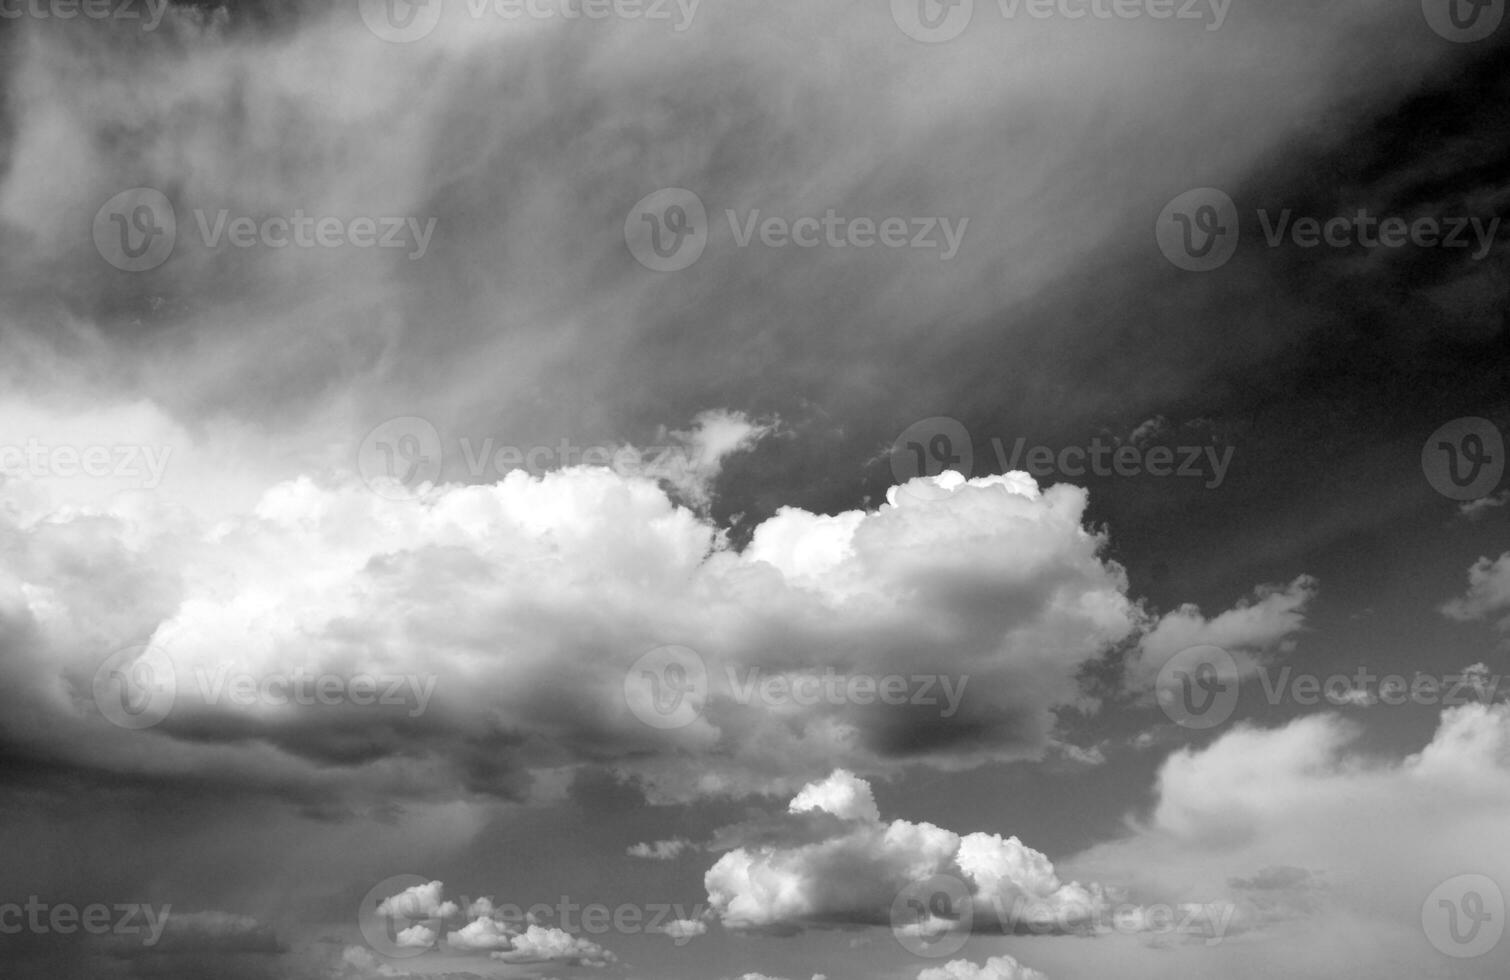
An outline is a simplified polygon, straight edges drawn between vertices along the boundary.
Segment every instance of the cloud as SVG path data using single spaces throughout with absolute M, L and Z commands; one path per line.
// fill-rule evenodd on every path
M 1386 758 L 1360 744 L 1363 729 L 1333 713 L 1308 715 L 1277 728 L 1237 727 L 1203 749 L 1182 749 L 1172 754 L 1159 771 L 1155 805 L 1124 839 L 1098 845 L 1060 862 L 1067 870 L 1124 884 L 1159 902 L 1230 903 L 1235 907 L 1230 935 L 1263 938 L 1263 944 L 1237 943 L 1267 974 L 1294 968 L 1307 978 L 1335 973 L 1345 961 L 1351 976 L 1408 968 L 1427 973 L 1442 961 L 1423 931 L 1423 906 L 1436 887 L 1462 874 L 1483 874 L 1505 886 L 1510 876 L 1510 706 L 1475 704 L 1445 709 L 1434 737 L 1420 751 L 1402 758 Z M 1225 954 L 1216 944 L 1198 943 L 1190 968 L 1222 971 Z M 1487 975 L 1503 967 L 1510 952 L 1502 946 L 1481 964 Z M 1153 976 L 1151 962 L 1131 973 Z M 1203 939 L 1200 932 L 1183 937 L 1186 942 Z
M 1010 956 L 1003 955 L 990 958 L 978 966 L 966 960 L 953 960 L 939 967 L 927 968 L 919 973 L 918 980 L 1048 980 L 1043 973 L 1023 966 Z
M 1305 609 L 1318 592 L 1317 582 L 1309 576 L 1299 576 L 1288 584 L 1258 588 L 1252 597 L 1208 620 L 1194 604 L 1186 604 L 1158 618 L 1141 638 L 1127 668 L 1127 682 L 1133 690 L 1150 690 L 1161 667 L 1178 652 L 1188 648 L 1208 644 L 1223 648 L 1233 655 L 1242 673 L 1251 673 L 1257 670 L 1261 653 L 1280 647 L 1303 628 Z
M 299 479 L 269 488 L 249 513 L 208 524 L 152 500 L 79 511 L 49 510 L 44 497 L 0 514 L 8 576 L 0 578 L 0 612 L 16 644 L 0 695 L 17 718 L 46 719 L 58 729 L 46 752 L 79 763 L 162 780 L 196 771 L 294 797 L 527 795 L 530 772 L 597 758 L 639 775 L 660 799 L 765 789 L 789 792 L 837 766 L 883 772 L 913 762 L 954 769 L 1040 754 L 1051 741 L 1055 707 L 1078 700 L 1077 672 L 1137 628 L 1122 568 L 1100 556 L 1106 539 L 1082 526 L 1086 493 L 1066 484 L 1041 491 L 1022 476 L 922 482 L 879 509 L 822 516 L 789 507 L 755 528 L 749 547 L 735 552 L 712 521 L 675 505 L 653 481 L 594 467 L 578 467 L 533 477 L 517 470 L 493 485 L 439 487 L 414 500 L 388 500 L 350 482 Z M 170 658 L 175 688 L 172 710 L 157 726 L 122 738 L 91 703 L 95 674 L 111 652 L 146 641 Z M 689 645 L 707 665 L 709 691 L 702 715 L 678 731 L 651 729 L 632 714 L 623 691 L 629 666 L 645 651 L 672 642 Z M 382 678 L 366 703 L 299 700 L 298 677 Z M 841 682 L 839 698 L 771 700 L 746 685 L 751 677 Z M 690 750 L 708 764 L 695 775 L 673 757 Z M 905 697 L 885 704 L 879 683 L 900 682 Z
M 707 924 L 700 919 L 676 919 L 668 922 L 663 925 L 651 927 L 649 931 L 664 933 L 677 941 L 676 945 L 681 945 L 693 938 L 707 934 L 708 929 Z
M 553 962 L 602 968 L 616 961 L 616 956 L 599 945 L 585 938 L 573 936 L 562 929 L 531 924 L 521 933 L 514 937 L 511 949 L 490 953 L 493 958 L 515 964 Z
M 638 843 L 630 846 L 626 851 L 629 856 L 642 859 L 662 861 L 673 860 L 685 852 L 698 849 L 696 844 L 684 838 L 675 838 L 647 843 Z
M 962 836 L 929 823 L 881 822 L 867 784 L 840 770 L 822 782 L 803 787 L 786 814 L 765 825 L 729 828 L 722 836 L 727 843 L 746 837 L 748 844 L 733 847 L 706 872 L 704 880 L 711 909 L 728 929 L 791 932 L 810 927 L 892 924 L 892 907 L 904 890 L 944 874 L 959 880 L 981 912 L 975 920 L 984 932 L 992 929 L 988 908 L 997 911 L 996 923 L 1010 932 L 1027 905 L 1059 931 L 1075 931 L 1105 900 L 1099 887 L 1061 882 L 1048 858 L 1013 838 L 979 832 Z
M 1493 509 L 1501 507 L 1510 501 L 1510 491 L 1503 491 L 1497 494 L 1489 495 L 1465 502 L 1459 505 L 1458 511 L 1460 516 L 1471 522 L 1475 522 L 1488 515 Z
M 1461 622 L 1484 620 L 1510 609 L 1510 551 L 1493 560 L 1483 556 L 1468 569 L 1469 588 L 1464 596 L 1450 600 L 1440 607 L 1440 611 L 1449 618 Z M 1510 615 L 1495 622 L 1495 628 L 1501 632 L 1510 631 Z

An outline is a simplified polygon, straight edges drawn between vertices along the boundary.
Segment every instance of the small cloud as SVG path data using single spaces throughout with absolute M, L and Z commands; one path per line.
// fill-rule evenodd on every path
M 629 856 L 641 859 L 663 861 L 672 860 L 684 853 L 698 850 L 700 846 L 683 837 L 646 843 L 638 843 L 629 847 L 626 852 Z

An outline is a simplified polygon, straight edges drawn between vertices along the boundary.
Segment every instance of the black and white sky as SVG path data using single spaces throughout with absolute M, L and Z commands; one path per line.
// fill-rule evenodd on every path
M 1510 426 L 1510 18 L 1497 0 L 0 0 L 0 978 L 63 980 L 472 980 L 1197 980 L 1282 977 L 1477 980 L 1510 975 L 1510 496 L 1504 435 Z

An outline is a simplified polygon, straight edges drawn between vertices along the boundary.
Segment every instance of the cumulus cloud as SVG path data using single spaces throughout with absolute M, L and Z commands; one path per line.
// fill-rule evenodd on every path
M 708 928 L 707 923 L 699 919 L 676 919 L 659 926 L 650 926 L 650 931 L 663 933 L 675 940 L 677 945 L 681 945 L 693 938 L 707 934 Z
M 510 963 L 533 963 L 552 962 L 601 968 L 616 961 L 616 956 L 599 945 L 582 937 L 574 936 L 559 928 L 531 924 L 521 933 L 514 937 L 511 949 L 492 952 L 491 957 Z
M 704 875 L 711 910 L 731 929 L 791 932 L 810 927 L 892 923 L 892 907 L 904 890 L 944 874 L 958 880 L 969 892 L 964 897 L 981 909 L 972 924 L 981 931 L 1027 929 L 1026 912 L 1049 931 L 1079 931 L 1106 901 L 1101 887 L 1061 882 L 1048 858 L 1011 837 L 982 833 L 960 835 L 929 823 L 881 822 L 867 784 L 840 770 L 825 780 L 802 788 L 786 814 L 766 824 L 731 828 L 722 835 L 724 842 L 749 841 L 726 852 Z
M 788 507 L 757 527 L 747 549 L 734 551 L 711 521 L 673 503 L 654 481 L 597 467 L 578 467 L 534 477 L 517 470 L 493 485 L 439 487 L 414 500 L 389 500 L 351 483 L 298 480 L 271 487 L 248 514 L 208 525 L 154 501 L 80 511 L 6 510 L 1 609 L 18 649 L 5 668 L 13 714 L 50 719 L 59 729 L 48 750 L 81 763 L 163 778 L 200 768 L 289 794 L 478 792 L 513 798 L 527 793 L 530 769 L 570 765 L 587 752 L 640 774 L 652 792 L 666 798 L 753 789 L 792 790 L 838 766 L 882 772 L 910 761 L 951 768 L 1042 754 L 1056 723 L 1053 708 L 1078 699 L 1077 672 L 1137 629 L 1140 612 L 1127 597 L 1123 569 L 1100 555 L 1106 538 L 1083 527 L 1086 492 L 1064 484 L 1042 491 L 1022 476 L 916 481 L 932 494 L 903 493 L 882 508 L 825 517 Z M 176 694 L 171 713 L 152 728 L 121 739 L 91 702 L 96 671 L 110 652 L 144 641 L 170 658 Z M 640 654 L 672 641 L 689 645 L 707 665 L 707 700 L 701 715 L 679 730 L 658 731 L 633 716 L 623 694 L 626 671 Z M 284 696 L 298 674 L 381 677 L 379 703 L 308 704 Z M 748 683 L 774 677 L 839 681 L 839 698 L 751 697 Z M 700 752 L 709 767 L 695 776 L 663 753 Z M 889 678 L 902 684 L 900 699 L 882 704 L 877 683 Z M 274 697 L 229 695 L 247 684 Z
M 953 960 L 939 967 L 927 968 L 919 973 L 918 980 L 1048 980 L 1043 973 L 1024 966 L 1010 956 L 1002 955 L 987 959 L 984 963 L 978 965 L 966 960 Z

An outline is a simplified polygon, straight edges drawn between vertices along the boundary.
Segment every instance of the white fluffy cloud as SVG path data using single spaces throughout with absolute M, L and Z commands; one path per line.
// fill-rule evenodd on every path
M 953 768 L 1039 755 L 1052 738 L 1055 707 L 1077 700 L 1076 671 L 1127 637 L 1141 622 L 1120 567 L 1100 556 L 1106 539 L 1082 526 L 1086 493 L 1066 484 L 1042 492 L 1023 476 L 924 481 L 879 509 L 826 517 L 788 508 L 760 526 L 744 552 L 729 549 L 711 522 L 674 504 L 652 480 L 584 466 L 534 477 L 516 471 L 494 485 L 444 486 L 417 500 L 388 500 L 354 484 L 300 479 L 270 487 L 250 514 L 206 525 L 157 501 L 135 501 L 97 510 L 49 511 L 34 500 L 1 513 L 0 613 L 18 651 L 4 666 L 9 709 L 55 727 L 54 747 L 78 763 L 162 776 L 204 769 L 285 792 L 521 795 L 530 769 L 571 765 L 581 749 L 619 759 L 664 798 L 765 789 L 788 792 L 839 765 L 879 772 L 911 761 Z M 147 639 L 171 658 L 176 694 L 172 713 L 154 729 L 124 734 L 103 721 L 91 700 L 95 672 L 110 652 Z M 709 696 L 701 717 L 678 731 L 653 730 L 633 716 L 623 695 L 626 670 L 642 652 L 667 643 L 687 644 L 707 663 Z M 238 678 L 262 690 L 298 674 L 394 678 L 393 703 L 323 705 L 228 697 Z M 751 673 L 757 677 L 899 679 L 909 686 L 899 704 L 878 703 L 875 694 L 803 703 L 738 695 Z M 666 753 L 701 752 L 709 765 L 694 775 Z M 950 717 L 943 706 L 952 680 L 961 699 Z
M 1011 931 L 1026 907 L 1057 931 L 1077 931 L 1106 900 L 1100 887 L 1061 882 L 1048 858 L 1013 838 L 977 832 L 963 836 L 931 824 L 880 820 L 867 784 L 840 770 L 821 782 L 805 787 L 792 802 L 789 814 L 768 827 L 734 827 L 727 836 L 750 838 L 750 843 L 730 849 L 706 872 L 704 881 L 711 909 L 729 929 L 782 931 L 846 924 L 892 924 L 893 904 L 904 890 L 943 874 L 959 881 L 980 911 L 973 922 L 977 929 Z
M 524 931 L 513 938 L 511 949 L 493 952 L 491 957 L 510 963 L 533 963 L 554 962 L 602 968 L 615 961 L 614 955 L 592 941 L 572 935 L 559 928 L 531 924 Z
M 917 980 L 1048 980 L 1043 973 L 1024 966 L 1010 956 L 1003 955 L 989 958 L 983 964 L 977 965 L 967 960 L 953 960 L 939 967 L 925 969 L 919 973 Z

